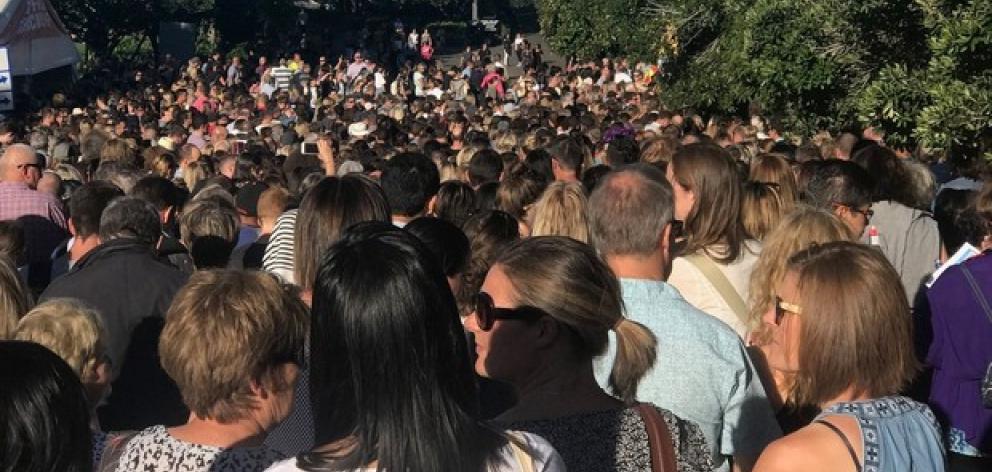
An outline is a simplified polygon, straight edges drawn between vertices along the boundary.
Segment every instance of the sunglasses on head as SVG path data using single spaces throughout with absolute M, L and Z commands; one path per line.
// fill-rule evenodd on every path
M 775 325 L 779 326 L 787 313 L 791 313 L 800 316 L 802 311 L 801 306 L 786 302 L 779 297 L 775 297 Z
M 499 308 L 495 307 L 492 297 L 488 294 L 484 292 L 479 292 L 474 298 L 474 315 L 479 328 L 483 331 L 489 331 L 493 328 L 494 324 L 497 319 L 513 319 L 527 321 L 534 321 L 548 314 L 535 307 L 527 306 L 523 306 L 515 308 Z

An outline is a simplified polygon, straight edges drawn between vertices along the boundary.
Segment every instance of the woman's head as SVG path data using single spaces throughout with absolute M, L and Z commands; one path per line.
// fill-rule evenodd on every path
M 459 181 L 445 181 L 440 186 L 434 204 L 433 213 L 436 217 L 450 222 L 460 227 L 476 212 L 476 196 L 475 191 L 469 184 Z
M 801 206 L 784 216 L 777 227 L 767 235 L 763 242 L 762 251 L 751 275 L 750 328 L 756 331 L 755 336 L 763 334 L 761 318 L 773 303 L 775 286 L 784 276 L 788 260 L 790 256 L 815 244 L 822 244 L 835 241 L 846 241 L 851 239 L 850 234 L 843 222 L 828 211 L 805 206 Z
M 499 211 L 487 211 L 474 216 L 467 221 L 463 229 L 470 242 L 470 252 L 471 256 L 467 270 L 463 274 L 460 290 L 457 295 L 460 307 L 468 307 L 471 303 L 474 296 L 478 291 L 497 253 L 520 238 L 518 222 L 509 214 Z
M 471 470 L 438 466 L 460 460 L 451 450 L 434 450 L 431 441 L 451 441 L 473 417 L 475 389 L 463 331 L 454 299 L 435 257 L 411 234 L 387 223 L 368 222 L 350 228 L 322 257 L 314 286 L 313 325 L 311 332 L 311 397 L 317 421 L 317 443 L 352 440 L 356 448 L 340 452 L 344 469 L 358 468 L 378 459 L 381 470 Z M 408 446 L 413 437 L 421 445 L 419 454 L 411 454 Z
M 740 220 L 741 193 L 736 164 L 725 150 L 713 144 L 691 144 L 683 147 L 675 153 L 667 171 L 668 178 L 673 187 L 675 219 L 683 222 L 686 239 L 684 254 L 691 254 L 704 249 L 721 262 L 729 262 L 737 259 L 741 252 L 746 236 Z
M 226 423 L 252 418 L 262 423 L 264 427 L 272 427 L 284 418 L 291 406 L 296 376 L 303 359 L 304 346 L 309 323 L 307 312 L 296 291 L 282 284 L 274 277 L 263 272 L 223 270 L 209 270 L 195 272 L 176 296 L 167 314 L 159 345 L 162 367 L 176 383 L 185 403 L 194 415 Z
M 625 318 L 619 283 L 613 273 L 589 245 L 564 237 L 545 236 L 526 239 L 515 243 L 500 254 L 489 271 L 476 299 L 475 315 L 469 317 L 466 327 L 475 334 L 478 356 L 476 370 L 479 374 L 513 383 L 526 378 L 539 359 L 551 357 L 579 366 L 606 352 L 609 330 L 616 330 L 618 339 L 618 353 L 610 380 L 614 393 L 628 402 L 634 399 L 638 382 L 654 363 L 656 340 L 646 328 Z M 490 317 L 485 313 L 511 312 Z
M 752 161 L 749 178 L 751 181 L 776 185 L 783 204 L 788 212 L 798 199 L 797 183 L 794 171 L 786 158 L 777 154 L 760 154 Z
M 13 261 L 5 257 L 0 257 L 0 340 L 10 339 L 14 332 L 19 319 L 32 308 L 33 304 L 27 287 Z
M 79 379 L 68 365 L 55 354 L 39 344 L 21 341 L 0 341 L 0 406 L 0 471 L 54 471 L 79 472 L 92 470 L 92 438 L 89 426 L 89 409 Z
M 557 182 L 550 185 L 534 205 L 531 214 L 531 236 L 567 236 L 582 242 L 589 242 L 589 230 L 586 215 L 587 200 L 582 185 L 578 183 Z
M 767 310 L 764 321 L 772 326 L 772 339 L 767 348 L 770 367 L 795 375 L 792 399 L 799 404 L 820 405 L 846 392 L 873 398 L 897 393 L 914 377 L 917 365 L 913 351 L 912 318 L 898 274 L 881 253 L 870 247 L 847 241 L 838 241 L 813 246 L 797 253 L 789 259 L 784 277 L 777 283 L 775 305 Z
M 470 254 L 470 242 L 460 228 L 449 222 L 442 219 L 430 217 L 421 217 L 410 222 L 404 228 L 418 238 L 431 252 L 436 258 L 441 268 L 448 280 L 453 293 L 457 294 L 461 288 L 462 275 L 468 268 Z
M 359 174 L 349 174 L 342 177 L 326 177 L 306 194 L 301 203 L 295 230 L 295 267 L 297 284 L 305 291 L 311 289 L 315 278 L 319 261 L 324 250 L 337 240 L 343 231 L 354 224 L 366 221 L 390 221 L 390 209 L 383 191 L 375 182 Z
M 743 185 L 742 192 L 742 198 L 741 221 L 747 234 L 752 238 L 760 241 L 777 226 L 780 220 L 788 211 L 780 193 L 780 187 L 774 184 L 759 182 L 748 182 Z

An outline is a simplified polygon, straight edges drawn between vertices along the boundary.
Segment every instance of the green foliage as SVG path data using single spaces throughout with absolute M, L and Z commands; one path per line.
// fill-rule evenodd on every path
M 537 4 L 542 32 L 551 44 L 559 53 L 585 58 L 623 55 L 640 59 L 654 59 L 660 46 L 663 31 L 660 23 L 642 14 L 648 4 L 648 0 L 537 0 Z

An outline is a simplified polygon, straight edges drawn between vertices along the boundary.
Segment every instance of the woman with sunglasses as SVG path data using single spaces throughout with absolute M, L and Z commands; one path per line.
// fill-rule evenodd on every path
M 310 382 L 318 446 L 311 452 L 277 464 L 269 471 L 361 471 L 556 472 L 565 470 L 560 458 L 548 442 L 535 435 L 498 430 L 478 419 L 476 389 L 464 333 L 454 298 L 435 256 L 409 232 L 381 222 L 365 222 L 352 227 L 322 256 L 314 285 L 310 347 Z
M 508 427 L 536 433 L 548 439 L 561 454 L 570 472 L 595 471 L 651 471 L 650 447 L 644 421 L 634 406 L 638 382 L 655 363 L 655 336 L 643 326 L 624 317 L 618 280 L 590 246 L 569 238 L 551 236 L 526 239 L 513 244 L 496 259 L 475 299 L 475 308 L 466 321 L 466 328 L 474 334 L 478 358 L 474 367 L 480 375 L 510 383 L 515 388 L 519 402 L 495 420 Z M 710 453 L 698 425 L 682 420 L 668 411 L 656 408 L 670 431 L 679 471 L 712 470 Z M 613 396 L 601 389 L 594 378 L 593 359 L 605 353 L 610 330 L 617 336 L 618 352 L 610 378 Z
M 793 256 L 775 292 L 775 302 L 764 317 L 772 329 L 772 338 L 767 348 L 769 364 L 774 368 L 792 374 L 795 380 L 790 395 L 796 404 L 817 406 L 822 412 L 807 426 L 774 442 L 764 452 L 753 470 L 758 472 L 802 470 L 812 472 L 876 471 L 881 472 L 944 471 L 944 456 L 939 428 L 928 406 L 897 395 L 915 375 L 917 365 L 913 351 L 911 318 L 898 275 L 880 252 L 869 247 L 846 241 L 816 245 Z

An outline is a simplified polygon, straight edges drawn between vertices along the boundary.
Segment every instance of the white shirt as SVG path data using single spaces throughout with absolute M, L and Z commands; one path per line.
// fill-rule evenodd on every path
M 533 434 L 522 432 L 514 432 L 514 436 L 523 439 L 533 461 L 533 471 L 538 472 L 564 472 L 566 469 L 563 461 L 555 449 L 545 439 Z M 496 466 L 495 472 L 521 472 L 525 470 L 516 457 L 513 449 L 508 444 L 500 452 L 502 459 Z M 276 463 L 265 471 L 267 472 L 303 472 L 297 465 L 295 457 Z M 376 472 L 376 469 L 365 469 L 355 469 L 349 472 Z

